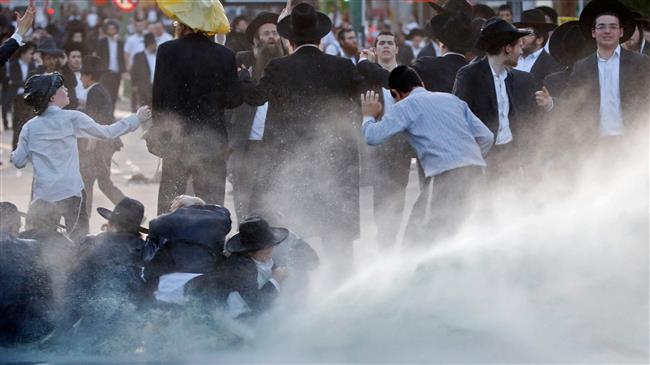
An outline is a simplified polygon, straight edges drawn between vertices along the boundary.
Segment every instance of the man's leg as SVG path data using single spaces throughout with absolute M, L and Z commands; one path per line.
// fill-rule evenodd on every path
M 106 151 L 98 151 L 96 160 L 97 162 L 97 179 L 98 187 L 111 202 L 116 205 L 125 197 L 121 190 L 116 187 L 112 181 L 110 167 L 113 154 Z
M 379 175 L 374 177 L 373 190 L 373 206 L 375 222 L 377 227 L 377 241 L 380 247 L 387 248 L 394 246 L 396 242 L 398 232 L 401 224 L 405 201 L 405 193 L 410 171 L 410 157 L 405 158 L 401 158 L 384 171 L 378 171 Z
M 89 220 L 85 205 L 86 193 L 82 190 L 82 196 L 80 197 L 75 196 L 56 202 L 60 215 L 63 216 L 68 235 L 73 241 L 78 242 L 80 238 L 88 234 L 89 230 Z
M 180 158 L 170 157 L 166 157 L 162 159 L 162 168 L 158 199 L 158 215 L 168 212 L 173 199 L 177 196 L 185 193 L 188 177 L 189 170 L 182 160 Z M 206 166 L 205 168 L 210 168 Z
M 226 174 L 226 163 L 225 159 L 226 155 L 225 150 L 220 153 L 217 150 L 213 155 L 203 156 L 199 156 L 195 162 L 199 162 L 192 167 L 193 186 L 195 194 L 207 203 L 212 204 L 224 205 L 225 196 Z
M 119 89 L 121 78 L 121 74 L 111 71 L 107 71 L 102 77 L 101 83 L 105 86 L 111 97 L 113 105 L 112 106 L 114 111 L 116 104 L 118 100 Z

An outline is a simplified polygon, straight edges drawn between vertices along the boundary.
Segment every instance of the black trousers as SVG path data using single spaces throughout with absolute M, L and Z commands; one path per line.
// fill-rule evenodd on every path
M 34 115 L 33 109 L 25 103 L 23 97 L 25 96 L 21 94 L 14 97 L 12 122 L 13 130 L 12 148 L 15 150 L 17 146 L 21 130 L 24 124 L 31 119 Z
M 93 150 L 85 151 L 80 151 L 80 167 L 82 178 L 87 196 L 85 205 L 88 215 L 92 214 L 92 206 L 94 185 L 96 180 L 99 188 L 114 205 L 120 202 L 125 196 L 120 189 L 115 186 L 111 178 L 111 173 L 110 168 L 113 151 L 110 145 L 113 141 L 95 141 L 99 146 Z
M 191 146 L 188 146 L 188 151 L 169 155 L 163 158 L 162 163 L 161 179 L 158 198 L 158 214 L 168 213 L 172 200 L 177 196 L 186 193 L 188 181 L 191 177 L 194 194 L 210 204 L 224 205 L 225 195 L 227 148 L 216 148 L 209 152 L 191 152 Z
M 82 238 L 89 233 L 89 218 L 85 206 L 86 194 L 84 190 L 81 197 L 74 196 L 55 202 L 58 212 L 64 219 L 64 221 L 68 235 L 73 241 L 78 242 Z
M 436 244 L 454 235 L 472 209 L 473 200 L 476 196 L 478 188 L 483 185 L 484 177 L 483 168 L 478 166 L 470 166 L 455 169 L 436 175 L 433 179 L 428 178 L 414 206 L 409 219 L 405 236 L 405 245 L 428 247 Z
M 119 90 L 121 79 L 121 74 L 117 72 L 112 71 L 108 71 L 103 74 L 101 80 L 102 85 L 106 88 L 112 100 L 112 106 L 114 112 L 118 98 Z
M 258 193 L 258 180 L 260 165 L 262 160 L 261 141 L 248 141 L 246 145 L 234 149 L 228 161 L 228 169 L 232 179 L 235 208 L 235 212 L 239 222 L 258 208 L 261 200 Z

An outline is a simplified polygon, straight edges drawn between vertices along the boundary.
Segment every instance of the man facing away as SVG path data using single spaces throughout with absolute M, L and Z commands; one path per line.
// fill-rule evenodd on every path
M 408 67 L 400 66 L 391 71 L 389 86 L 396 102 L 391 112 L 383 116 L 381 122 L 376 122 L 382 110 L 378 95 L 371 91 L 362 96 L 362 110 L 364 117 L 362 131 L 367 143 L 372 145 L 381 143 L 391 136 L 404 131 L 408 137 L 409 142 L 416 152 L 427 177 L 434 177 L 433 190 L 423 189 L 410 216 L 405 239 L 406 244 L 436 243 L 454 233 L 468 212 L 476 186 L 480 181 L 486 164 L 484 158 L 492 145 L 494 138 L 492 132 L 472 113 L 467 104 L 455 96 L 445 93 L 432 93 L 424 89 L 422 81 L 414 70 Z

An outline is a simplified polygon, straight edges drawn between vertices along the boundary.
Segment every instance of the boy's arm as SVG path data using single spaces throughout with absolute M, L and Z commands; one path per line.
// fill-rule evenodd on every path
M 140 126 L 141 120 L 139 116 L 140 112 L 139 110 L 137 115 L 132 115 L 110 125 L 101 125 L 97 123 L 91 118 L 85 114 L 80 112 L 74 112 L 73 122 L 75 129 L 75 133 L 77 137 L 84 138 L 111 139 L 116 138 L 129 132 L 135 131 Z
M 10 160 L 16 167 L 20 169 L 25 167 L 29 159 L 29 149 L 28 140 L 27 136 L 29 132 L 29 127 L 27 127 L 22 129 L 19 137 L 19 141 L 16 149 L 11 154 Z

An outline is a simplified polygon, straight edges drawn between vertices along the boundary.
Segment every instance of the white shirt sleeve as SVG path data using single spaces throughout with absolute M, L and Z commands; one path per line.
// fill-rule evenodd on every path
M 18 44 L 22 46 L 23 44 L 23 39 L 22 35 L 21 35 L 16 32 L 9 38 L 12 38 L 18 42 Z
M 28 141 L 29 127 L 25 126 L 21 131 L 18 144 L 16 149 L 11 154 L 10 160 L 16 167 L 20 169 L 25 167 L 29 159 L 29 148 Z
M 72 111 L 75 115 L 73 121 L 75 132 L 77 137 L 86 138 L 109 139 L 116 138 L 129 132 L 135 131 L 140 126 L 140 121 L 136 115 L 132 115 L 110 125 L 100 125 L 91 118 L 82 112 Z
M 338 55 L 338 51 L 336 46 L 332 44 L 329 44 L 325 51 L 326 54 L 337 56 Z
M 375 145 L 380 144 L 392 136 L 407 129 L 408 127 L 408 121 L 402 120 L 402 116 L 398 109 L 394 109 L 391 113 L 385 114 L 380 122 L 376 122 L 374 118 L 370 117 L 364 116 L 364 121 L 362 125 L 362 130 L 365 140 L 368 145 Z

